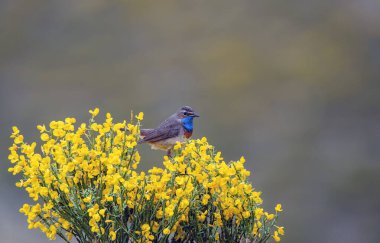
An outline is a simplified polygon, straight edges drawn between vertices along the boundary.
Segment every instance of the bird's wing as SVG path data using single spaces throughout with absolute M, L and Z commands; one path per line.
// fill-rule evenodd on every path
M 173 125 L 174 124 L 180 124 L 180 122 L 177 118 L 176 114 L 174 114 L 172 115 L 162 122 L 158 127 L 158 129 L 161 128 Z
M 153 129 L 142 129 L 140 130 L 140 134 L 143 138 L 144 137 L 149 134 L 153 132 L 155 130 Z
M 161 123 L 159 127 L 155 129 L 149 130 L 141 141 L 140 143 L 145 142 L 155 142 L 175 137 L 179 135 L 180 131 L 180 124 L 178 120 L 174 118 L 170 117 L 170 118 Z

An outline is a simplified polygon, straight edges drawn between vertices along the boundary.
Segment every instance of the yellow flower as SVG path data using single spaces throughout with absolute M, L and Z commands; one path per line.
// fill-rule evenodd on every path
M 172 217 L 174 214 L 174 210 L 175 206 L 174 205 L 170 205 L 166 208 L 165 209 L 165 216 L 168 217 Z
M 280 242 L 281 238 L 279 236 L 277 231 L 275 231 L 273 237 L 276 242 Z
M 69 241 L 71 241 L 74 235 L 72 235 L 74 234 L 70 232 L 66 232 L 66 236 Z
M 101 219 L 100 215 L 96 213 L 96 214 L 93 215 L 93 219 L 97 222 L 99 222 Z
M 182 200 L 181 201 L 179 207 L 180 210 L 182 210 L 186 208 L 187 208 L 188 204 L 189 206 L 189 202 L 186 198 Z
M 115 231 L 111 230 L 110 230 L 109 234 L 109 238 L 113 241 L 116 240 L 116 235 Z
M 53 135 L 57 137 L 63 137 L 64 136 L 66 132 L 62 129 L 54 129 L 53 131 Z
M 37 129 L 41 132 L 39 133 L 42 133 L 46 131 L 46 129 L 45 125 L 37 125 Z
M 268 220 L 272 220 L 275 216 L 274 214 L 269 214 L 266 212 L 265 211 L 265 215 Z
M 159 229 L 160 225 L 158 222 L 154 221 L 153 224 L 152 228 L 152 232 L 157 233 Z
M 215 240 L 218 241 L 219 241 L 220 238 L 219 235 L 218 231 L 215 235 Z
M 94 110 L 89 110 L 89 112 L 92 116 L 93 118 L 97 116 L 98 115 L 100 110 L 98 110 L 100 109 L 96 107 Z
M 209 198 L 210 200 L 210 195 L 209 194 L 205 194 L 202 198 L 202 203 L 203 205 L 207 205 Z
M 64 183 L 59 186 L 60 190 L 66 193 L 69 193 L 69 186 L 65 183 Z
M 26 204 L 22 205 L 24 206 L 19 210 L 22 214 L 23 213 L 27 215 L 28 214 L 30 209 L 30 205 Z
M 105 213 L 106 209 L 101 209 L 100 211 L 99 209 L 99 214 L 104 217 L 105 215 Z
M 20 133 L 20 132 L 18 128 L 15 126 L 13 126 L 12 129 L 12 135 L 9 137 L 14 138 Z
M 163 230 L 163 234 L 168 235 L 170 234 L 170 229 L 169 228 L 166 228 Z
M 144 232 L 145 231 L 149 231 L 150 230 L 150 226 L 148 224 L 144 224 L 141 226 L 141 230 Z
M 178 185 L 183 185 L 185 181 L 185 178 L 183 177 L 176 177 L 175 180 Z
M 17 144 L 18 144 L 22 143 L 24 138 L 23 135 L 19 135 L 14 139 L 14 143 Z
M 156 218 L 158 219 L 162 219 L 163 217 L 163 212 L 160 208 L 156 213 Z
M 264 214 L 263 208 L 256 208 L 254 212 L 255 213 L 255 217 L 256 219 L 260 219 Z
M 250 211 L 244 211 L 246 212 L 242 212 L 244 213 L 242 214 L 244 218 L 249 218 L 251 214 Z
M 284 235 L 285 234 L 284 227 L 278 227 L 278 229 L 277 230 L 280 235 Z
M 176 190 L 176 196 L 179 197 L 183 196 L 184 194 L 184 192 L 182 188 L 180 188 Z
M 40 137 L 42 141 L 48 141 L 49 139 L 49 135 L 46 133 L 42 133 Z
M 139 112 L 139 113 L 136 117 L 137 119 L 141 121 L 142 119 L 143 121 L 144 113 L 143 112 Z
M 91 195 L 83 199 L 83 202 L 88 203 L 91 201 Z
M 180 142 L 176 142 L 175 146 L 172 148 L 175 150 L 179 150 L 181 147 L 182 146 Z
M 200 222 L 204 222 L 204 221 L 206 218 L 206 214 L 203 213 L 199 215 L 198 214 L 197 218 Z M 207 214 L 207 209 L 206 212 Z
M 275 208 L 276 212 L 280 212 L 284 210 L 282 210 L 282 205 L 281 204 L 277 204 Z

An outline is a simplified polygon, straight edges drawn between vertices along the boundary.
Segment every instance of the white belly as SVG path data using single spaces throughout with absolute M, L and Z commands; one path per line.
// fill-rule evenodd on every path
M 181 135 L 178 137 L 172 138 L 165 140 L 154 143 L 150 143 L 152 149 L 157 150 L 168 150 L 172 148 L 177 142 L 184 142 L 185 140 L 183 134 L 179 134 Z

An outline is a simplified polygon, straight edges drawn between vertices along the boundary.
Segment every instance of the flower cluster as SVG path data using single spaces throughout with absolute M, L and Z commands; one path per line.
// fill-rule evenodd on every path
M 271 236 L 276 241 L 280 241 L 280 236 L 284 234 L 284 228 L 276 225 L 278 213 L 282 211 L 281 204 L 277 205 L 273 213 L 266 212 L 260 207 L 262 203 L 261 192 L 256 191 L 247 180 L 250 174 L 244 167 L 245 160 L 242 156 L 238 161 L 225 162 L 222 157 L 204 138 L 175 144 L 171 158 L 165 155 L 162 168 L 154 167 L 146 173 L 136 171 L 141 158 L 136 148 L 139 137 L 140 122 L 143 118 L 143 112 L 132 118 L 130 122 L 114 123 L 112 117 L 108 112 L 104 123 L 96 123 L 95 118 L 99 112 L 97 108 L 90 111 L 91 117 L 88 123 L 82 123 L 75 129 L 76 118 L 67 118 L 63 121 L 52 121 L 49 126 L 41 125 L 37 126 L 41 134 L 42 145 L 40 153 L 35 152 L 37 143 L 26 144 L 19 130 L 14 126 L 12 136 L 14 143 L 10 148 L 9 160 L 14 165 L 8 170 L 15 175 L 20 173 L 24 176 L 15 186 L 25 188 L 31 198 L 37 202 L 33 205 L 25 204 L 19 211 L 26 215 L 30 229 L 37 228 L 44 232 L 49 239 L 55 239 L 57 235 L 69 243 L 74 238 L 79 242 L 229 242 L 238 242 L 243 239 L 255 242 L 266 242 Z

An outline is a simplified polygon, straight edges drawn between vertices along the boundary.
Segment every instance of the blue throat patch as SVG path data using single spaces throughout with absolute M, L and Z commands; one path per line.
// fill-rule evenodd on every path
M 186 132 L 192 132 L 193 130 L 193 118 L 195 117 L 186 117 L 181 119 L 182 123 L 182 124 Z

